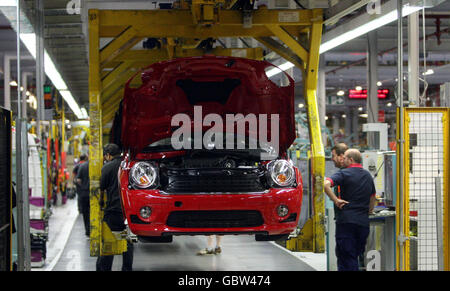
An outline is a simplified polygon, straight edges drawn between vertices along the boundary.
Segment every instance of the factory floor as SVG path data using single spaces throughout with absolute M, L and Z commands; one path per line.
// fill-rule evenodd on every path
M 163 244 L 135 243 L 133 270 L 138 271 L 312 271 L 317 270 L 326 271 L 326 254 L 320 254 L 300 252 L 291 252 L 273 242 L 256 242 L 253 236 L 244 235 L 240 236 L 225 236 L 222 241 L 222 253 L 217 255 L 197 256 L 196 252 L 206 246 L 206 236 L 175 236 L 173 242 Z M 65 205 L 60 205 L 52 207 L 52 214 L 49 220 L 49 239 L 47 243 L 47 256 L 44 266 L 40 268 L 33 268 L 32 271 L 95 271 L 96 257 L 89 257 L 89 241 L 85 235 L 82 217 L 78 212 L 76 198 L 68 201 Z M 112 269 L 116 271 L 121 270 L 122 259 L 120 255 L 115 257 Z

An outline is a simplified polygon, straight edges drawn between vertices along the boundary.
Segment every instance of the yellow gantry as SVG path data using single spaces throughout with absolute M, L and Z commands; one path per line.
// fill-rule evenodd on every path
M 215 48 L 208 51 L 198 48 L 202 41 L 209 38 L 215 39 L 223 37 L 252 37 L 302 70 L 304 94 L 308 109 L 309 123 L 313 164 L 314 229 L 313 248 L 315 252 L 324 252 L 325 247 L 323 183 L 325 163 L 316 99 L 317 77 L 323 18 L 321 9 L 307 10 L 270 10 L 264 7 L 250 11 L 250 22 L 244 23 L 243 11 L 228 9 L 235 4 L 236 0 L 193 0 L 189 2 L 180 0 L 173 9 L 163 10 L 89 10 L 89 63 L 90 143 L 89 152 L 91 192 L 91 257 L 108 253 L 102 245 L 105 239 L 102 235 L 102 213 L 99 207 L 99 185 L 102 163 L 103 128 L 112 121 L 121 99 L 125 82 L 141 69 L 155 62 L 184 57 L 200 56 L 206 54 L 242 57 L 263 60 L 263 51 L 262 47 L 248 48 Z M 152 49 L 135 49 L 136 43 L 151 37 L 157 45 Z M 100 38 L 114 38 L 103 48 L 99 48 Z M 122 252 L 124 248 L 108 246 L 108 250 L 112 250 L 116 253 Z M 118 245 L 125 245 L 121 241 Z

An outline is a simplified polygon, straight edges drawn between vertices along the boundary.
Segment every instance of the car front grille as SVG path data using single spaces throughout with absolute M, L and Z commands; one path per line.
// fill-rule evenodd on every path
M 261 226 L 264 222 L 261 214 L 259 211 L 249 210 L 223 210 L 225 211 L 216 210 L 214 211 L 177 211 L 171 212 L 167 220 L 166 224 L 171 227 L 188 228 L 226 228 L 249 227 L 254 227 Z
M 238 193 L 263 192 L 265 189 L 261 181 L 262 173 L 257 169 L 178 169 L 176 170 L 169 170 L 165 175 L 165 184 L 162 188 L 163 191 L 167 193 L 202 193 L 221 192 Z

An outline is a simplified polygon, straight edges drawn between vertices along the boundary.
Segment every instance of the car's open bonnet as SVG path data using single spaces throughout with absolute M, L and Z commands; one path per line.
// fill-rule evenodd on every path
M 229 131 L 231 127 L 226 127 L 226 114 L 232 114 L 236 118 L 238 113 L 248 118 L 249 114 L 255 115 L 257 120 L 264 114 L 267 118 L 267 140 L 271 142 L 271 120 L 276 120 L 276 114 L 279 118 L 279 128 L 274 129 L 279 131 L 279 152 L 284 152 L 291 144 L 295 138 L 294 99 L 294 81 L 288 76 L 290 85 L 281 88 L 267 78 L 265 71 L 275 67 L 268 62 L 229 57 L 205 56 L 201 57 L 177 59 L 153 64 L 141 73 L 142 85 L 135 89 L 130 87 L 131 80 L 126 84 L 123 102 L 122 125 L 122 142 L 124 149 L 137 153 L 150 144 L 161 139 L 171 137 L 178 127 L 172 124 L 172 118 L 180 112 L 189 116 L 193 127 L 194 121 L 194 108 L 196 113 L 196 120 L 199 121 L 199 108 L 203 122 L 206 115 L 214 113 L 223 118 L 223 129 Z M 247 128 L 246 135 L 256 134 Z M 262 137 L 258 129 L 258 138 Z

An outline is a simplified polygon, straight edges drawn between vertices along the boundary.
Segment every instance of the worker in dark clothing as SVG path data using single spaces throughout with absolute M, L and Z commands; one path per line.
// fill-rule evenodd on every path
M 104 148 L 104 158 L 107 162 L 103 167 L 101 172 L 100 187 L 103 196 L 104 195 L 103 191 L 106 191 L 106 205 L 104 209 L 104 220 L 112 231 L 122 231 L 126 229 L 124 222 L 125 219 L 122 210 L 120 195 L 119 190 L 118 173 L 121 162 L 120 148 L 115 144 L 107 144 Z M 127 250 L 123 255 L 122 271 L 132 271 L 133 255 L 133 244 L 129 242 L 127 244 Z M 97 271 L 110 271 L 112 267 L 114 256 L 102 256 L 98 257 L 96 267 Z
M 337 207 L 336 216 L 336 252 L 338 268 L 339 271 L 355 271 L 359 270 L 358 261 L 358 257 L 364 253 L 366 243 L 369 232 L 369 213 L 372 213 L 375 203 L 375 196 L 376 192 L 372 177 L 368 171 L 362 168 L 361 161 L 361 153 L 356 149 L 348 149 L 344 155 L 344 168 L 340 170 L 327 179 L 324 183 L 325 192 Z M 336 185 L 340 186 L 341 192 L 341 198 L 338 198 L 330 188 Z
M 73 174 L 73 184 L 75 185 L 76 193 L 77 193 L 78 207 L 79 213 L 82 213 L 81 208 L 80 190 L 80 186 L 77 181 L 77 177 L 78 171 L 81 165 L 87 161 L 87 155 L 85 154 L 81 154 L 80 156 L 80 160 L 74 167 L 72 172 Z
M 90 237 L 90 200 L 89 196 L 90 190 L 89 167 L 89 161 L 87 161 L 82 164 L 79 167 L 76 180 L 79 187 L 78 191 L 79 199 L 79 204 L 83 218 L 85 228 L 85 232 L 86 236 Z

